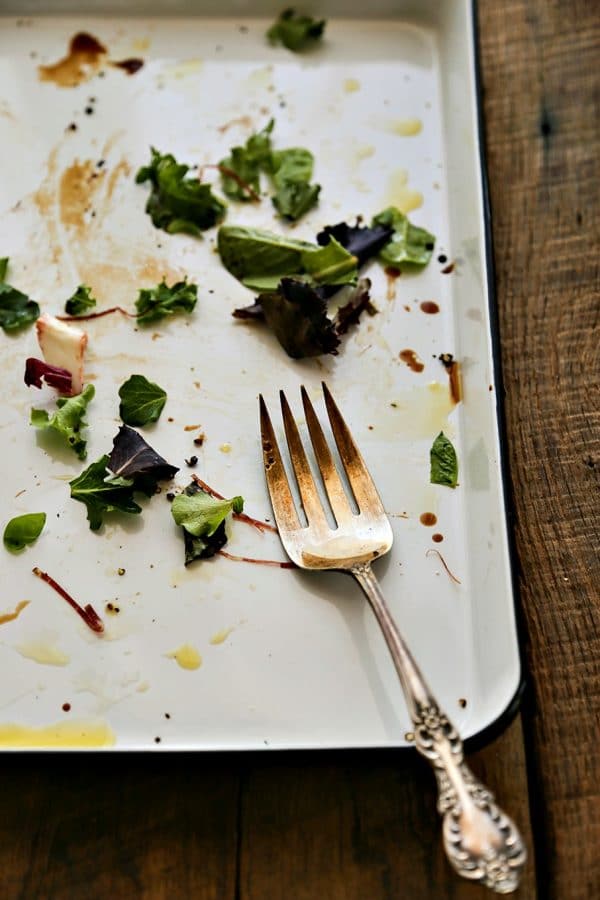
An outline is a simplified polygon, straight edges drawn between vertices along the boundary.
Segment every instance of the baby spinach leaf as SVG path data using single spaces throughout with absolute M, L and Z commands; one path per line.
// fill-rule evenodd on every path
M 21 551 L 24 547 L 35 542 L 43 530 L 46 520 L 46 514 L 42 512 L 40 513 L 31 513 L 18 516 L 11 519 L 7 524 L 4 531 L 3 538 L 4 545 L 6 549 L 13 553 Z
M 292 8 L 283 11 L 277 20 L 267 31 L 267 37 L 270 43 L 274 45 L 281 44 L 293 52 L 300 52 L 313 44 L 322 37 L 326 24 L 326 20 L 317 20 L 310 17 L 297 14 Z
M 271 140 L 270 136 L 274 126 L 274 121 L 272 118 L 264 129 L 248 138 L 245 146 L 239 146 L 231 148 L 230 155 L 220 161 L 222 188 L 227 197 L 241 201 L 249 201 L 255 199 L 260 199 L 260 172 L 270 170 L 271 146 Z M 231 177 L 230 172 L 235 174 L 239 180 Z
M 167 394 L 161 387 L 147 379 L 142 375 L 134 374 L 121 386 L 118 393 L 121 400 L 119 410 L 120 418 L 129 426 L 142 426 L 148 423 L 157 421 L 165 405 L 167 398 Z
M 67 315 L 74 316 L 82 315 L 88 312 L 96 306 L 97 301 L 91 294 L 91 289 L 89 286 L 80 284 L 74 294 L 65 302 L 65 311 Z
M 144 325 L 150 324 L 179 312 L 190 313 L 194 310 L 197 300 L 197 285 L 189 284 L 185 281 L 178 282 L 169 287 L 164 280 L 160 284 L 151 289 L 141 289 L 136 304 L 137 321 Z
M 152 147 L 150 164 L 139 169 L 136 176 L 136 183 L 140 184 L 150 180 L 152 189 L 146 205 L 146 210 L 155 226 L 172 234 L 181 232 L 200 237 L 202 231 L 212 227 L 224 218 L 226 207 L 213 193 L 210 185 L 201 183 L 196 177 L 185 178 L 190 168 L 185 164 L 179 164 L 172 154 L 162 154 Z
M 455 448 L 443 432 L 440 432 L 434 441 L 430 451 L 430 482 L 433 484 L 444 485 L 455 488 L 458 482 L 458 462 Z
M 81 431 L 87 424 L 84 418 L 88 405 L 94 396 L 95 390 L 94 386 L 90 384 L 85 387 L 81 394 L 71 397 L 59 397 L 56 402 L 58 410 L 50 416 L 46 410 L 32 408 L 29 422 L 37 428 L 44 429 L 50 428 L 59 434 L 80 459 L 84 459 L 86 455 L 86 441 L 81 435 Z

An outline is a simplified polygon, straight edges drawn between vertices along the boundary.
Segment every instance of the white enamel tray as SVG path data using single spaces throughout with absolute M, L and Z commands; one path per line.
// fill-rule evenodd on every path
M 57 314 L 80 281 L 91 285 L 102 306 L 133 306 L 139 288 L 186 275 L 200 286 L 196 312 L 143 331 L 119 315 L 88 322 L 87 374 L 97 393 L 89 409 L 88 464 L 109 449 L 119 424 L 117 388 L 134 372 L 162 384 L 170 397 L 159 423 L 141 432 L 179 471 L 178 487 L 190 481 L 184 458 L 198 454 L 197 474 L 226 496 L 242 493 L 249 514 L 270 517 L 258 439 L 257 394 L 262 391 L 275 414 L 278 388 L 285 389 L 299 416 L 299 384 L 304 383 L 321 413 L 320 381 L 327 380 L 357 439 L 390 514 L 395 536 L 393 552 L 376 566 L 385 594 L 438 698 L 467 738 L 500 718 L 518 690 L 520 674 L 500 459 L 492 318 L 489 309 L 486 233 L 478 129 L 473 27 L 469 2 L 379 4 L 369 19 L 352 18 L 353 4 L 318 7 L 330 19 L 322 48 L 303 56 L 268 46 L 263 35 L 280 6 L 224 4 L 193 16 L 170 4 L 168 18 L 152 17 L 150 5 L 129 18 L 107 17 L 101 4 L 88 4 L 85 18 L 71 5 L 22 4 L 0 20 L 0 251 L 11 258 L 8 281 Z M 19 513 L 46 511 L 48 523 L 37 543 L 15 558 L 2 548 L 2 614 L 22 600 L 31 601 L 16 620 L 0 625 L 0 746 L 228 750 L 387 746 L 404 746 L 410 725 L 395 673 L 373 618 L 352 580 L 213 559 L 184 569 L 182 542 L 163 492 L 137 517 L 115 517 L 97 534 L 88 529 L 83 505 L 70 500 L 68 483 L 85 465 L 40 437 L 28 423 L 30 407 L 53 401 L 23 383 L 24 360 L 38 352 L 33 328 L 2 341 L 2 524 Z M 378 263 L 369 268 L 378 313 L 348 334 L 339 356 L 292 362 L 266 330 L 232 320 L 230 311 L 253 297 L 223 269 L 215 252 L 215 229 L 202 240 L 156 231 L 144 211 L 148 188 L 134 184 L 135 169 L 148 161 L 150 144 L 191 164 L 216 163 L 273 115 L 275 146 L 306 146 L 314 152 L 322 201 L 291 232 L 311 241 L 323 225 L 372 215 L 394 202 L 437 236 L 434 258 L 422 274 L 399 277 L 391 289 Z M 78 30 L 95 35 L 109 52 L 93 78 L 71 89 L 38 79 L 38 65 L 58 61 Z M 460 454 L 460 486 L 455 490 L 429 484 L 429 447 L 442 428 Z M 227 549 L 234 554 L 284 560 L 278 538 L 234 522 Z M 91 602 L 105 621 L 106 633 L 99 639 L 31 569 L 47 570 L 82 603 Z M 267 198 L 256 208 L 231 202 L 226 221 L 283 230 Z M 451 404 L 446 371 L 436 356 L 446 351 L 461 361 L 464 401 Z M 170 654 L 187 643 L 200 652 L 202 666 L 185 670 Z M 406 347 L 415 350 L 426 366 L 417 374 L 398 358 Z M 133 76 L 107 63 L 140 56 L 145 65 Z M 190 425 L 200 425 L 207 441 L 195 449 Z M 460 583 L 453 583 L 432 548 L 437 548 Z M 437 316 L 420 311 L 425 299 L 440 305 Z M 438 517 L 433 529 L 420 523 L 424 511 Z M 444 275 L 440 253 L 456 266 Z

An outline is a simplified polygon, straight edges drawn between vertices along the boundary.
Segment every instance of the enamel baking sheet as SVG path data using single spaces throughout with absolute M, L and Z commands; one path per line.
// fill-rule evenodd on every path
M 257 395 L 261 391 L 275 414 L 278 388 L 284 388 L 300 416 L 299 387 L 303 382 L 321 412 L 320 382 L 328 382 L 357 439 L 392 519 L 394 550 L 375 566 L 390 604 L 436 694 L 465 736 L 477 733 L 499 717 L 516 693 L 520 677 L 500 463 L 490 316 L 470 5 L 461 1 L 438 4 L 379 4 L 374 19 L 353 19 L 352 5 L 318 8 L 330 18 L 323 47 L 303 56 L 267 45 L 263 34 L 279 8 L 222 5 L 192 16 L 172 5 L 172 17 L 153 18 L 151 5 L 129 18 L 110 17 L 101 4 L 88 4 L 86 17 L 70 5 L 19 4 L 20 13 L 0 18 L 0 252 L 11 258 L 8 281 L 57 314 L 79 282 L 91 285 L 100 305 L 132 308 L 139 289 L 186 276 L 200 287 L 195 314 L 137 331 L 132 320 L 116 315 L 89 322 L 86 371 L 97 392 L 91 407 L 87 464 L 38 435 L 28 423 L 30 407 L 53 402 L 23 383 L 24 360 L 38 352 L 33 328 L 2 340 L 2 471 L 0 493 L 3 522 L 20 513 L 46 511 L 48 523 L 37 543 L 15 558 L 2 549 L 2 614 L 29 600 L 17 619 L 0 624 L 0 746 L 104 746 L 119 749 L 231 749 L 402 746 L 411 727 L 393 667 L 367 605 L 350 579 L 216 559 L 184 568 L 182 543 L 163 490 L 138 517 L 112 517 L 98 534 L 88 530 L 84 507 L 70 499 L 68 481 L 109 448 L 119 425 L 117 389 L 131 373 L 143 374 L 167 389 L 168 403 L 159 422 L 141 432 L 164 457 L 182 468 L 174 481 L 182 488 L 190 479 L 184 459 L 198 455 L 197 474 L 224 495 L 243 494 L 247 513 L 270 517 L 258 440 Z M 377 314 L 350 332 L 338 356 L 293 362 L 265 330 L 232 320 L 231 309 L 251 301 L 251 294 L 224 270 L 215 251 L 215 229 L 201 240 L 157 231 L 144 211 L 148 189 L 133 182 L 152 145 L 192 165 L 214 164 L 274 116 L 276 147 L 305 146 L 315 153 L 315 180 L 322 185 L 321 201 L 290 233 L 311 241 L 322 226 L 398 205 L 437 236 L 434 257 L 424 272 L 390 280 L 377 263 L 369 268 Z M 38 66 L 59 61 L 79 30 L 95 36 L 108 50 L 87 80 L 70 88 L 39 78 Z M 460 486 L 455 490 L 429 484 L 429 447 L 442 428 L 460 455 Z M 277 561 L 286 558 L 276 536 L 233 522 L 228 551 Z M 47 570 L 82 603 L 91 602 L 105 621 L 106 633 L 99 639 L 31 569 Z M 284 230 L 267 198 L 258 206 L 229 203 L 227 222 Z M 440 353 L 452 353 L 461 363 L 464 399 L 453 405 Z M 186 644 L 196 649 L 203 664 L 189 670 L 172 654 Z M 134 57 L 145 63 L 133 76 L 109 63 Z M 412 348 L 425 365 L 415 373 L 398 355 Z M 421 311 L 424 300 L 438 304 L 437 315 Z M 438 519 L 432 528 L 419 521 L 427 511 Z M 207 436 L 201 449 L 192 444 L 200 430 Z M 435 548 L 460 583 L 451 580 Z

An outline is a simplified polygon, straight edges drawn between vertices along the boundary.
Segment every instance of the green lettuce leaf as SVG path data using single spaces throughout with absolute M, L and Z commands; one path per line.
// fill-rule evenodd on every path
M 141 289 L 136 304 L 137 321 L 141 324 L 145 325 L 156 322 L 163 318 L 179 312 L 190 313 L 194 310 L 197 300 L 197 286 L 186 281 L 178 282 L 169 287 L 164 280 L 153 289 Z
M 31 412 L 30 423 L 41 430 L 49 428 L 57 432 L 80 459 L 84 459 L 86 455 L 86 441 L 81 435 L 81 431 L 88 423 L 83 419 L 88 405 L 94 396 L 95 392 L 94 386 L 90 384 L 85 387 L 81 394 L 69 398 L 60 396 L 56 401 L 58 410 L 50 416 L 46 410 L 32 408 Z
M 40 306 L 25 294 L 4 282 L 6 275 L 9 261 L 8 257 L 0 258 L 0 326 L 7 333 L 16 331 L 34 322 L 40 315 Z
M 291 8 L 283 11 L 277 20 L 267 31 L 267 38 L 272 45 L 281 44 L 293 52 L 299 52 L 312 45 L 322 37 L 326 24 L 326 20 L 316 20 L 308 16 L 299 15 Z
M 121 401 L 119 409 L 119 414 L 124 423 L 131 426 L 142 426 L 148 423 L 157 421 L 165 405 L 167 398 L 167 394 L 161 387 L 147 379 L 142 375 L 134 374 L 121 386 L 118 393 Z
M 455 449 L 449 439 L 441 431 L 434 441 L 430 451 L 430 482 L 433 484 L 443 485 L 455 488 L 458 482 L 458 462 Z
M 372 226 L 381 225 L 393 228 L 393 233 L 390 239 L 379 253 L 379 258 L 382 263 L 401 269 L 409 269 L 415 266 L 422 267 L 428 264 L 431 258 L 435 243 L 435 237 L 429 232 L 410 223 L 407 216 L 394 207 L 390 207 L 373 218 Z
M 329 242 L 324 246 L 305 251 L 302 255 L 302 262 L 304 270 L 316 283 L 340 286 L 356 282 L 358 271 L 358 259 L 346 250 L 334 237 L 330 237 Z
M 21 551 L 26 546 L 35 542 L 41 533 L 46 522 L 46 514 L 42 512 L 40 513 L 31 513 L 18 516 L 11 519 L 7 524 L 4 531 L 3 538 L 4 546 L 11 552 L 15 553 Z
M 291 148 L 274 152 L 271 156 L 271 168 L 272 178 L 276 193 L 272 199 L 273 204 L 281 216 L 292 221 L 297 220 L 317 203 L 321 185 L 311 185 L 310 181 L 312 177 L 314 158 L 311 152 L 304 148 Z
M 107 481 L 109 474 L 107 470 L 109 457 L 105 455 L 85 469 L 81 474 L 70 482 L 72 498 L 85 504 L 87 511 L 87 519 L 92 530 L 98 530 L 102 524 L 104 515 L 109 512 L 118 511 L 130 514 L 137 514 L 141 513 L 141 508 L 133 498 L 133 484 L 124 479 L 119 483 Z
M 152 189 L 146 205 L 146 212 L 150 215 L 154 226 L 170 233 L 185 233 L 200 237 L 202 231 L 212 227 L 224 218 L 226 207 L 213 193 L 209 184 L 202 184 L 196 177 L 186 178 L 190 166 L 178 163 L 171 154 L 163 155 L 151 147 L 151 163 L 139 169 L 136 176 L 136 183 L 140 184 L 150 180 Z
M 174 521 L 183 528 L 185 547 L 185 565 L 199 558 L 211 558 L 227 541 L 224 521 L 231 512 L 243 512 L 243 497 L 237 496 L 229 500 L 217 500 L 193 482 L 184 489 L 183 493 L 176 496 L 172 502 L 171 509 Z
M 82 284 L 78 286 L 77 290 L 65 303 L 65 311 L 67 315 L 74 316 L 82 315 L 88 312 L 95 307 L 97 302 L 95 298 L 91 296 L 91 287 Z
M 275 287 L 283 276 L 297 273 L 303 270 L 302 255 L 304 251 L 317 249 L 315 245 L 260 229 L 237 226 L 222 226 L 218 232 L 217 248 L 223 264 L 230 273 L 248 287 L 254 287 L 257 281 L 267 278 L 275 278 Z
M 223 192 L 232 199 L 243 201 L 249 201 L 257 198 L 260 192 L 260 171 L 269 171 L 271 166 L 271 140 L 270 136 L 274 126 L 274 122 L 272 118 L 263 130 L 251 136 L 243 147 L 239 146 L 232 148 L 229 156 L 220 161 L 221 173 L 221 181 Z M 254 192 L 255 197 L 237 180 L 227 173 L 232 172 Z

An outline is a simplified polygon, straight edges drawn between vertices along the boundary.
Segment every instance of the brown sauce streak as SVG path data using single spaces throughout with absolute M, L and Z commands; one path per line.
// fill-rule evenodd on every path
M 399 359 L 403 362 L 414 372 L 418 373 L 424 371 L 424 364 L 415 351 L 410 349 L 404 349 L 399 354 Z
M 139 71 L 144 66 L 144 60 L 140 58 L 129 58 L 119 61 L 111 61 L 110 65 L 124 70 L 128 75 L 132 75 Z
M 451 400 L 454 404 L 458 404 L 463 399 L 460 363 L 453 358 L 452 354 L 440 354 L 439 358 L 448 373 L 449 379 L 449 387 Z
M 389 300 L 394 300 L 396 296 L 396 285 L 395 283 L 397 279 L 401 274 L 401 270 L 392 266 L 387 266 L 384 270 L 387 280 L 387 289 L 386 298 Z
M 229 121 L 216 129 L 222 134 L 226 132 L 229 128 L 235 125 L 240 125 L 247 128 L 252 128 L 252 119 L 248 116 L 240 116 Z
M 422 301 L 420 304 L 420 308 L 424 313 L 429 314 L 434 314 L 439 313 L 440 307 L 436 302 L 432 301 Z
M 455 267 L 455 263 L 451 262 L 441 270 L 442 275 L 443 274 L 449 274 L 453 272 Z
M 425 512 L 420 515 L 420 521 L 425 527 L 430 527 L 434 526 L 437 522 L 437 516 L 433 513 L 429 512 Z
M 432 536 L 432 541 L 436 542 L 434 543 L 439 543 L 443 541 L 444 540 L 444 536 L 440 533 L 434 533 Z
M 85 229 L 86 225 L 84 217 L 89 207 L 90 198 L 88 185 L 95 167 L 92 162 L 88 160 L 83 162 L 76 161 L 64 171 L 61 177 L 59 187 L 59 204 L 60 218 L 63 225 L 72 227 L 78 230 Z
M 93 35 L 85 32 L 78 32 L 70 41 L 68 54 L 64 58 L 53 64 L 38 66 L 39 80 L 52 82 L 60 87 L 74 87 L 90 79 L 96 72 L 100 66 L 107 50 Z

